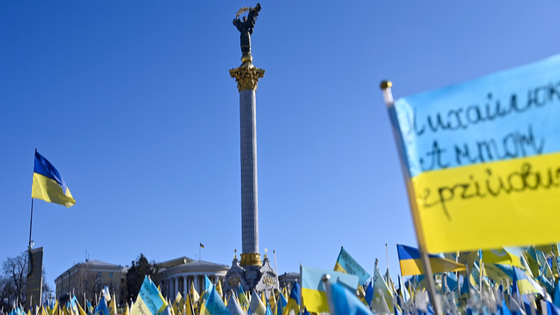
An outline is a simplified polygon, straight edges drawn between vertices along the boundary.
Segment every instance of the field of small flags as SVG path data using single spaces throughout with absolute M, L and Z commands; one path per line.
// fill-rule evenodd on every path
M 397 244 L 401 273 L 394 282 L 388 270 L 383 275 L 376 266 L 372 277 L 342 248 L 333 271 L 310 267 L 302 267 L 300 281 L 272 293 L 268 299 L 255 291 L 247 292 L 239 285 L 235 291 L 223 292 L 219 281 L 214 285 L 206 276 L 204 290 L 199 294 L 192 284 L 186 297 L 178 293 L 173 301 L 167 301 L 150 278 L 146 277 L 136 300 L 126 305 L 120 315 L 208 315 L 237 314 L 280 315 L 303 314 L 393 314 L 427 315 L 435 313 L 426 288 L 426 280 L 422 272 L 422 267 L 416 256 L 416 248 Z M 430 256 L 438 297 L 442 314 L 560 315 L 559 257 L 558 244 L 545 246 L 533 246 L 521 249 L 482 250 L 435 256 Z M 99 301 L 94 301 L 95 306 L 86 300 L 81 304 L 75 296 L 63 306 L 56 300 L 51 300 L 26 312 L 21 305 L 14 305 L 11 310 L 0 310 L 0 315 L 118 315 L 115 300 L 105 288 L 101 293 Z

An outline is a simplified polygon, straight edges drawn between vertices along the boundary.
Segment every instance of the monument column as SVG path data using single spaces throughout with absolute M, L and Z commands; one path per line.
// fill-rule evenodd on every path
M 264 70 L 255 67 L 252 63 L 252 58 L 243 58 L 244 63 L 239 67 L 230 70 L 230 74 L 237 82 L 240 98 L 240 138 L 241 160 L 241 183 L 242 241 L 241 266 L 263 266 L 259 252 L 258 231 L 258 196 L 257 173 L 257 151 L 256 128 L 256 91 L 259 79 L 264 76 Z

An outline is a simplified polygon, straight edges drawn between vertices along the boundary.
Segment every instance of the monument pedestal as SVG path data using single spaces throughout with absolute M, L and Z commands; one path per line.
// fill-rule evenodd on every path
M 265 256 L 261 266 L 251 265 L 253 266 L 241 266 L 236 256 L 235 255 L 230 269 L 226 275 L 223 287 L 224 293 L 232 291 L 237 292 L 238 283 L 242 287 L 246 294 L 252 294 L 253 289 L 260 294 L 264 292 L 267 299 L 271 296 L 273 290 L 279 290 L 278 278 L 276 273 L 270 264 L 270 262 L 266 255 Z

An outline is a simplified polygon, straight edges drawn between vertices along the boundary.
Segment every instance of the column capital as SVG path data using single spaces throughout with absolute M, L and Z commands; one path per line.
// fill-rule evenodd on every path
M 236 80 L 238 87 L 239 92 L 243 90 L 252 90 L 256 91 L 259 79 L 264 76 L 265 70 L 257 68 L 249 62 L 247 62 L 240 66 L 240 67 L 229 70 L 230 76 Z

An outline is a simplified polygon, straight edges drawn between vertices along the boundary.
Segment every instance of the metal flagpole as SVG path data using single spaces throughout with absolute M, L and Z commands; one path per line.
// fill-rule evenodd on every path
M 276 254 L 275 250 L 273 250 L 275 266 L 276 276 L 276 282 L 278 286 L 278 292 L 280 289 L 279 279 L 277 265 Z
M 400 133 L 396 128 L 396 126 L 392 123 L 392 128 L 399 156 L 405 182 L 410 207 L 413 219 L 420 254 L 428 286 L 428 293 L 436 315 L 442 314 L 441 311 L 441 302 L 437 294 L 434 281 L 428 254 L 426 250 L 423 231 L 418 212 L 418 208 L 416 202 L 416 197 L 412 185 L 410 173 L 404 161 L 405 154 L 400 135 Z M 392 83 L 389 81 L 383 81 L 380 85 L 389 112 L 394 104 L 393 96 L 391 90 Z M 391 114 L 389 113 L 391 121 L 393 120 Z
M 31 198 L 31 210 L 30 227 L 29 243 L 29 247 L 31 247 L 32 239 L 32 227 L 33 211 L 33 198 Z
M 386 258 L 387 266 L 387 270 L 389 270 L 389 263 L 388 254 L 388 250 L 387 243 L 385 244 L 386 246 Z

